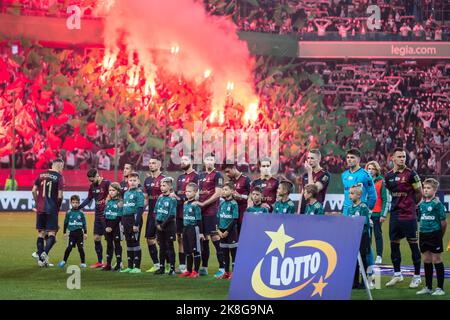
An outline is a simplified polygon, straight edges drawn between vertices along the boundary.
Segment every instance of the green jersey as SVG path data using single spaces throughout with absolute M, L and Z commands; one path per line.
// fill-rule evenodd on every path
M 135 189 L 129 189 L 129 190 L 125 192 L 124 196 L 123 205 L 123 216 L 128 216 L 133 215 L 137 213 L 139 207 L 144 207 L 144 195 L 141 189 L 137 188 L 133 188 Z
M 183 225 L 186 226 L 195 226 L 199 223 L 197 222 L 202 220 L 201 210 L 199 206 L 193 204 L 193 201 L 186 201 L 183 207 Z
M 370 211 L 366 204 L 363 202 L 359 203 L 361 204 L 350 206 L 348 210 L 348 216 L 361 216 L 365 217 L 364 232 L 369 232 L 370 228 L 370 215 L 371 217 Z
M 239 218 L 238 205 L 236 201 L 234 200 L 224 200 L 220 205 L 218 213 L 219 225 L 219 229 L 227 229 L 233 221 L 234 220 Z
M 269 211 L 266 207 L 262 207 L 262 204 L 258 205 L 255 205 L 246 209 L 246 212 L 255 213 L 269 213 Z
M 419 229 L 421 233 L 428 233 L 436 231 L 441 230 L 441 221 L 446 220 L 446 215 L 444 205 L 440 202 L 438 198 L 435 198 L 429 201 L 424 201 L 419 204 L 419 215 L 420 227 Z
M 161 195 L 157 200 L 156 204 L 155 205 L 154 211 L 156 214 L 156 220 L 162 222 L 166 221 L 170 216 L 176 216 L 177 202 L 177 200 L 169 196 L 165 195 Z
M 115 220 L 121 217 L 122 216 L 123 208 L 122 204 L 120 203 L 121 201 L 117 199 L 113 199 L 108 201 L 105 209 L 104 214 L 106 220 Z
M 66 233 L 66 230 L 73 231 L 80 229 L 84 230 L 85 233 L 87 233 L 86 221 L 84 213 L 80 210 L 76 210 L 70 209 L 72 210 L 67 211 L 64 222 L 64 233 Z
M 275 202 L 273 212 L 275 214 L 295 214 L 295 205 L 293 201 L 291 200 L 286 201 L 284 202 L 280 200 Z
M 324 215 L 324 211 L 322 205 L 319 201 L 317 201 L 313 204 L 307 204 L 305 210 L 305 215 Z

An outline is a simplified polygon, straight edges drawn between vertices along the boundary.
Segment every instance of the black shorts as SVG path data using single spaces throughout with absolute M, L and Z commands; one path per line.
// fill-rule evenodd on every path
M 98 235 L 103 236 L 104 234 L 106 225 L 104 216 L 99 216 L 95 215 L 94 225 L 93 232 L 94 235 Z
M 118 240 L 120 241 L 122 237 L 121 238 L 120 222 L 117 220 L 107 220 L 106 218 L 105 223 L 106 224 L 105 231 L 105 238 L 108 240 Z M 106 228 L 109 227 L 113 230 L 110 233 L 106 232 Z
M 389 226 L 389 236 L 391 241 L 401 240 L 401 239 L 405 238 L 415 240 L 413 239 L 417 239 L 418 235 L 417 228 L 417 221 L 415 220 L 406 220 L 404 221 L 394 220 L 391 218 Z
M 140 239 L 142 224 L 139 226 L 139 230 L 138 232 L 134 232 L 133 228 L 135 224 L 135 216 L 133 215 L 129 215 L 125 216 L 122 216 L 122 220 L 121 220 L 123 227 L 124 231 L 125 239 L 130 240 L 136 239 L 138 242 Z
M 36 228 L 37 230 L 50 231 L 56 231 L 59 229 L 58 222 L 58 213 L 49 214 L 45 213 L 41 213 L 37 212 L 36 219 Z
M 183 229 L 183 245 L 184 253 L 186 254 L 201 253 L 200 229 L 198 226 L 184 226 Z
M 149 213 L 147 216 L 146 228 L 145 237 L 148 239 L 152 239 L 156 238 L 156 215 L 152 214 Z
M 161 231 L 157 230 L 157 236 L 158 242 L 161 241 L 175 241 L 176 237 L 176 228 L 175 223 L 173 220 L 171 223 L 167 224 L 163 230 Z M 161 224 L 163 222 L 158 222 L 158 224 Z
M 84 237 L 84 233 L 82 229 L 76 229 L 78 230 L 70 231 L 69 233 L 68 246 L 74 248 L 77 244 L 83 245 Z
M 176 220 L 176 233 L 179 234 L 183 234 L 184 232 L 184 222 L 183 218 L 181 218 L 177 217 Z
M 203 216 L 202 218 L 203 228 L 203 232 L 205 236 L 211 235 L 215 235 L 217 232 L 217 227 L 218 221 L 217 216 L 213 215 L 215 216 Z
M 443 231 L 439 230 L 437 231 L 426 233 L 420 233 L 419 236 L 419 245 L 421 253 L 423 253 L 429 251 L 432 253 L 442 253 L 443 251 L 443 247 L 442 232 Z
M 238 245 L 238 237 L 237 228 L 236 226 L 227 234 L 229 235 L 225 238 L 221 238 L 220 243 L 220 247 L 223 248 L 236 248 Z M 226 229 L 220 229 L 220 230 L 222 233 L 226 231 Z

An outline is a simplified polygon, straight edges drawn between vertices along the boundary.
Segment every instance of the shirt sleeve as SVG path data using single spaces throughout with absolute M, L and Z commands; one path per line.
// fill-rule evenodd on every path
M 37 177 L 34 183 L 34 185 L 38 187 L 40 182 L 40 177 Z
M 233 204 L 233 213 L 232 215 L 234 219 L 238 219 L 239 217 L 238 205 L 235 201 Z
M 67 225 L 69 221 L 70 209 L 68 212 L 67 210 L 64 221 L 64 225 Z
M 177 203 L 176 199 L 172 198 L 171 197 L 171 202 L 169 215 L 174 216 L 176 216 L 177 210 Z
M 388 194 L 387 190 L 385 186 L 385 182 L 383 179 L 381 186 L 380 194 L 382 203 L 381 214 L 382 217 L 386 217 L 387 215 L 388 207 L 387 202 L 388 204 Z
M 136 206 L 139 207 L 144 207 L 144 196 L 143 192 L 139 192 L 137 193 L 138 197 L 137 195 Z
M 195 216 L 197 221 L 201 221 L 202 219 L 201 210 L 199 206 L 195 205 L 196 206 L 193 206 L 195 212 Z
M 321 177 L 319 181 L 323 186 L 323 189 L 326 189 L 330 181 L 330 174 L 327 172 L 325 172 Z
M 82 211 L 81 214 L 83 226 L 84 233 L 87 233 L 87 227 L 85 215 Z
M 217 172 L 215 176 L 215 187 L 219 187 L 219 188 L 223 187 L 224 181 L 224 179 L 222 173 L 218 172 Z
M 440 201 L 437 207 L 439 220 L 441 221 L 445 221 L 446 219 L 445 207 L 444 206 Z
M 420 189 L 422 186 L 422 184 L 419 176 L 416 171 L 412 170 L 410 177 L 410 182 L 414 190 Z
M 369 209 L 373 209 L 376 203 L 377 199 L 377 195 L 373 180 L 369 173 L 366 171 L 364 171 L 365 177 L 363 184 L 364 182 L 364 187 L 366 187 L 367 193 L 367 205 Z
M 62 191 L 64 190 L 65 182 L 64 177 L 62 176 L 60 176 L 58 180 L 58 191 Z
M 292 214 L 295 213 L 295 204 L 291 201 L 289 201 L 288 204 L 288 212 L 286 212 Z

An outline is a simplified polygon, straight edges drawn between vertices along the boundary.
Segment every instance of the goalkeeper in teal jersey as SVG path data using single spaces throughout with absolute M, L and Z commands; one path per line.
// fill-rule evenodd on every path
M 235 190 L 235 187 L 233 183 L 226 183 L 222 190 L 222 196 L 224 200 L 220 205 L 218 213 L 218 234 L 221 239 L 220 242 L 220 247 L 223 252 L 224 265 L 225 273 L 217 277 L 217 279 L 231 279 L 230 262 L 230 254 L 232 266 L 233 269 L 235 260 L 238 243 L 237 225 L 239 217 L 238 206 L 237 202 L 233 198 L 233 194 Z
M 421 290 L 417 292 L 418 295 L 429 294 L 436 296 L 445 295 L 444 288 L 444 266 L 441 254 L 443 251 L 443 238 L 447 226 L 445 208 L 436 196 L 437 191 L 440 183 L 436 179 L 429 178 L 424 181 L 423 186 L 423 199 L 418 208 L 419 232 L 419 246 L 423 257 L 425 274 L 426 286 Z M 433 269 L 433 264 L 436 271 L 437 283 L 436 291 L 432 292 Z
M 279 184 L 277 191 L 277 196 L 279 200 L 275 202 L 273 212 L 275 214 L 295 214 L 295 205 L 293 201 L 289 199 L 289 195 L 292 193 L 293 187 L 292 183 L 288 181 L 281 181 Z
M 186 200 L 183 206 L 183 231 L 182 236 L 184 252 L 187 260 L 187 271 L 183 272 L 180 276 L 181 277 L 197 278 L 199 275 L 199 271 L 201 259 L 201 240 L 204 240 L 201 209 L 198 205 L 194 204 L 195 200 L 195 196 L 199 188 L 197 184 L 193 182 L 191 182 L 186 185 L 185 192 Z
M 251 193 L 251 200 L 253 204 L 253 206 L 247 208 L 245 212 L 254 213 L 265 213 L 265 214 L 269 213 L 269 210 L 265 207 L 261 205 L 263 205 L 262 200 L 262 190 L 260 187 L 256 186 Z
M 165 273 L 165 262 L 169 261 L 170 269 L 168 275 L 175 276 L 175 257 L 174 242 L 176 239 L 176 226 L 175 222 L 177 206 L 177 200 L 169 195 L 173 192 L 173 178 L 167 177 L 162 179 L 160 184 L 161 194 L 155 205 L 154 211 L 156 215 L 156 220 L 157 238 L 160 245 L 160 269 L 155 272 L 155 275 L 160 275 Z
M 128 183 L 129 189 L 124 194 L 123 209 L 121 221 L 124 229 L 125 238 L 127 246 L 128 267 L 120 272 L 125 273 L 141 273 L 140 265 L 141 263 L 141 249 L 139 241 L 140 239 L 140 230 L 142 226 L 142 216 L 144 208 L 144 195 L 142 191 L 139 187 L 139 175 L 137 172 L 133 172 L 128 175 Z
M 69 232 L 69 240 L 68 245 L 65 251 L 63 260 L 57 265 L 62 268 L 63 268 L 66 263 L 73 248 L 77 246 L 80 255 L 81 263 L 80 267 L 84 268 L 86 267 L 85 258 L 85 254 L 83 246 L 84 242 L 83 241 L 87 239 L 87 229 L 85 216 L 83 212 L 78 209 L 80 205 L 80 198 L 77 194 L 70 197 L 71 204 L 71 208 L 66 214 L 64 222 L 64 237 L 68 238 L 67 237 L 67 229 Z
M 109 195 L 107 199 L 106 207 L 104 213 L 106 226 L 105 229 L 105 236 L 107 243 L 107 263 L 103 270 L 106 271 L 113 270 L 111 265 L 114 251 L 116 256 L 116 265 L 113 271 L 120 271 L 122 262 L 122 252 L 120 228 L 120 223 L 123 210 L 123 202 L 121 198 L 121 187 L 119 183 L 115 182 L 109 185 Z
M 304 191 L 303 193 L 305 200 L 307 204 L 305 208 L 305 215 L 324 215 L 324 211 L 321 203 L 317 200 L 317 196 L 319 192 L 317 185 L 313 184 L 309 184 L 304 187 Z
M 361 216 L 365 217 L 365 221 L 361 238 L 360 245 L 360 249 L 359 249 L 364 268 L 367 273 L 367 255 L 370 249 L 370 211 L 368 207 L 365 203 L 361 201 L 361 197 L 363 192 L 362 189 L 363 188 L 362 183 L 354 186 L 350 187 L 349 193 L 349 197 L 353 204 L 348 208 L 348 216 Z M 357 262 L 354 279 L 353 286 L 354 289 L 364 288 L 362 283 L 360 286 L 359 267 L 359 263 Z

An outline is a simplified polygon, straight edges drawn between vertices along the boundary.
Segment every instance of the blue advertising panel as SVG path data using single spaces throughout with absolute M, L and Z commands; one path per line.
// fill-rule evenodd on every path
M 234 270 L 229 293 L 229 299 L 244 300 L 276 299 L 307 300 L 323 299 L 328 300 L 339 300 L 350 299 L 354 275 L 364 221 L 364 217 L 309 216 L 301 215 L 279 215 L 246 213 L 242 227 Z

